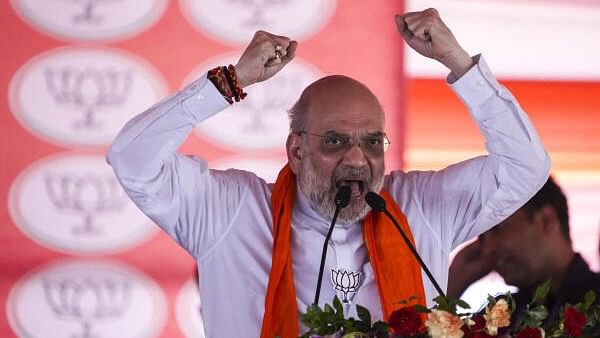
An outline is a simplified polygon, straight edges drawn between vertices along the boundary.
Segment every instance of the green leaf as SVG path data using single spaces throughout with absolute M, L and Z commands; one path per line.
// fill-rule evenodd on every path
M 437 306 L 434 306 L 435 309 L 442 310 L 450 313 L 454 315 L 457 315 L 456 306 L 455 302 L 447 300 L 446 298 L 440 295 L 434 298 L 434 302 L 438 304 Z
M 444 297 L 440 295 L 433 299 L 435 303 L 439 305 L 440 306 L 446 307 L 450 307 L 450 305 L 445 297 Z
M 464 309 L 469 309 L 471 308 L 469 304 L 463 300 L 459 299 L 457 301 L 456 299 L 456 304 L 460 307 Z
M 581 305 L 580 311 L 581 309 L 583 312 L 587 312 L 595 301 L 596 297 L 595 293 L 593 290 L 589 290 L 585 295 L 584 297 L 584 301 Z
M 341 314 L 343 314 L 343 307 L 341 302 L 337 296 L 338 295 L 335 295 L 333 301 L 333 305 L 336 311 L 336 313 Z
M 551 279 L 547 280 L 536 288 L 534 295 L 531 302 L 532 305 L 540 305 L 544 303 L 546 298 L 549 293 L 551 289 Z
M 368 324 L 370 330 L 371 324 L 371 315 L 368 309 L 364 307 L 357 304 L 356 307 L 357 312 L 359 319 L 367 324 Z
M 488 303 L 488 307 L 493 307 L 496 303 L 496 298 L 493 296 L 489 294 L 488 295 L 487 299 Z
M 387 323 L 381 321 L 377 321 L 373 326 L 373 332 L 375 337 L 378 338 L 388 338 L 390 337 L 389 332 L 389 327 Z
M 548 316 L 548 312 L 545 306 L 540 305 L 532 309 L 528 309 L 525 315 L 522 323 L 523 327 L 540 327 L 544 319 Z
M 414 308 L 416 312 L 421 313 L 429 313 L 432 311 L 426 307 L 422 305 L 413 305 L 413 309 Z

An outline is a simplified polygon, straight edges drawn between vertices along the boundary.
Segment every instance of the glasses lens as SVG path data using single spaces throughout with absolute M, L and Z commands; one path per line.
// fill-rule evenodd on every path
M 328 135 L 330 136 L 325 136 L 323 137 L 324 145 L 325 148 L 331 150 L 343 149 L 346 148 L 349 142 L 350 138 L 346 136 L 340 135 Z
M 322 138 L 324 149 L 330 151 L 348 150 L 354 143 L 352 138 L 348 135 L 343 134 L 321 135 L 305 132 L 300 132 L 299 135 L 306 134 Z M 359 145 L 364 151 L 374 155 L 379 155 L 387 150 L 390 144 L 389 140 L 385 134 L 379 135 L 369 135 L 364 137 L 360 140 Z

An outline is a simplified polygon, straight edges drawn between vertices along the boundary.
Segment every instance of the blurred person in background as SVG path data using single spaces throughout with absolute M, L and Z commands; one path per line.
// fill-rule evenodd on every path
M 516 323 L 524 314 L 527 305 L 531 300 L 536 287 L 550 279 L 551 283 L 551 290 L 546 300 L 548 315 L 544 325 L 550 325 L 559 318 L 561 308 L 565 303 L 575 304 L 583 301 L 585 293 L 592 289 L 597 294 L 596 303 L 600 298 L 600 275 L 592 272 L 583 257 L 573 250 L 570 234 L 568 206 L 566 196 L 551 176 L 543 187 L 523 207 L 460 251 L 455 257 L 450 266 L 448 285 L 448 297 L 459 298 L 467 287 L 492 271 L 498 272 L 504 279 L 507 284 L 515 286 L 520 290 L 513 296 L 516 301 L 517 307 L 511 319 L 511 323 Z

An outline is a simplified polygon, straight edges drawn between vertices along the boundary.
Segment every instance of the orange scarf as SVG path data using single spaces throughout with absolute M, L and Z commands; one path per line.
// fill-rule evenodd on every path
M 295 176 L 287 164 L 280 172 L 274 187 L 271 198 L 273 217 L 273 247 L 272 266 L 265 301 L 265 309 L 262 326 L 261 338 L 273 338 L 278 336 L 284 338 L 294 338 L 298 336 L 298 314 L 292 267 L 292 260 L 290 247 L 291 221 L 295 197 L 296 183 Z M 397 302 L 416 296 L 418 304 L 426 304 L 420 266 L 409 250 L 392 222 L 382 213 L 370 212 L 363 221 L 363 235 L 378 287 L 383 316 L 386 321 L 394 310 L 406 306 Z M 406 218 L 390 195 L 384 191 L 382 195 L 390 212 L 399 223 L 414 246 L 414 240 Z

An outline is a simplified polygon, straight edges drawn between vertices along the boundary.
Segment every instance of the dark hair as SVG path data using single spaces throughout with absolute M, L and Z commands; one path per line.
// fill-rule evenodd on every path
M 569 226 L 569 218 L 568 207 L 566 197 L 562 190 L 553 179 L 550 176 L 544 185 L 522 208 L 531 219 L 536 211 L 549 204 L 555 211 L 558 217 L 560 225 L 560 229 L 563 236 L 569 243 L 571 242 Z

